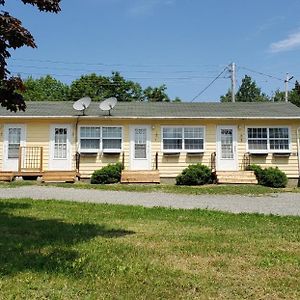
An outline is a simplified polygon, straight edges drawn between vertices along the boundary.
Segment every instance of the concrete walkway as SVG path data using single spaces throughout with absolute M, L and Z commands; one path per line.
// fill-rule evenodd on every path
M 194 209 L 196 208 L 217 210 L 236 213 L 255 213 L 283 215 L 289 215 L 300 216 L 300 193 L 285 193 L 262 196 L 220 195 L 190 195 L 159 193 L 156 192 L 148 193 L 114 191 L 109 191 L 53 187 L 39 186 L 26 186 L 14 188 L 0 188 L 0 198 L 28 198 L 46 200 L 53 199 L 82 202 L 103 203 L 130 205 L 138 205 L 148 207 L 167 207 L 187 209 Z

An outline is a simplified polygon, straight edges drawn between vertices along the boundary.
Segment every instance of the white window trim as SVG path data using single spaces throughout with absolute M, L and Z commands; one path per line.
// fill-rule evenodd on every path
M 87 125 L 80 125 L 79 124 L 77 133 L 78 135 L 78 151 L 81 153 L 121 153 L 123 150 L 123 142 L 124 130 L 124 126 L 116 125 L 91 125 L 85 124 Z M 100 138 L 99 149 L 81 149 L 81 139 L 80 132 L 82 127 L 99 127 L 100 129 Z M 121 128 L 121 149 L 103 149 L 103 127 L 117 127 Z M 97 138 L 90 138 L 93 139 L 99 139 Z M 104 138 L 107 139 L 109 138 Z
M 8 158 L 8 144 L 9 146 L 8 140 L 8 136 L 9 128 L 21 128 L 20 147 L 22 147 L 26 146 L 26 144 L 27 128 L 25 124 L 4 124 L 3 129 L 3 151 L 4 155 L 3 155 L 5 160 L 15 160 L 19 158 Z
M 245 127 L 246 147 L 246 151 L 250 153 L 251 154 L 260 154 L 279 153 L 291 153 L 292 146 L 291 143 L 291 127 L 289 126 L 283 126 L 279 125 L 275 126 L 258 126 L 252 125 L 254 126 L 247 126 Z M 251 128 L 267 128 L 267 149 L 260 150 L 250 149 L 252 150 L 249 149 L 248 136 L 248 129 Z M 288 145 L 289 145 L 289 149 L 282 149 L 284 150 L 276 149 L 270 149 L 270 145 L 269 130 L 271 128 L 287 128 L 289 137 L 288 140 L 289 140 Z
M 168 125 L 166 126 L 161 126 L 161 152 L 168 154 L 168 153 L 172 154 L 181 153 L 203 153 L 205 152 L 206 144 L 206 128 L 205 126 L 193 125 L 184 126 L 180 125 Z M 164 149 L 163 144 L 163 139 L 164 141 L 163 134 L 163 129 L 165 128 L 181 128 L 182 130 L 182 149 Z M 184 128 L 199 128 L 203 129 L 203 149 L 185 149 L 185 145 Z
M 102 130 L 101 125 L 81 125 L 79 126 L 78 127 L 78 148 L 80 153 L 98 153 L 101 151 L 102 137 Z M 98 138 L 94 137 L 88 138 L 81 138 L 81 128 L 83 127 L 87 127 L 98 128 L 99 126 L 100 130 L 100 137 Z M 83 139 L 93 139 L 97 140 L 99 139 L 99 148 L 97 149 L 81 149 L 81 140 Z

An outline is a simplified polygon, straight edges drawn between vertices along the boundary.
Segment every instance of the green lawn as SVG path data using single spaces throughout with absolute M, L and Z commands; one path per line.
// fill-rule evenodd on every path
M 35 181 L 22 181 L 18 182 L 12 182 L 10 183 L 0 182 L 0 188 L 11 188 L 29 185 L 50 186 L 57 186 L 67 188 L 90 189 L 102 190 L 121 191 L 144 192 L 158 192 L 182 194 L 186 194 L 199 195 L 203 194 L 234 195 L 262 195 L 283 192 L 297 192 L 300 190 L 296 188 L 272 188 L 259 185 L 219 185 L 213 184 L 201 186 L 178 186 L 170 184 L 101 184 L 91 184 L 82 182 L 74 183 L 64 183 L 56 184 L 52 183 L 46 184 L 39 183 Z
M 239 215 L 199 210 L 188 211 L 167 209 L 72 203 L 52 201 L 12 200 L 0 200 L 0 299 L 300 299 L 300 218 L 255 215 L 245 214 Z

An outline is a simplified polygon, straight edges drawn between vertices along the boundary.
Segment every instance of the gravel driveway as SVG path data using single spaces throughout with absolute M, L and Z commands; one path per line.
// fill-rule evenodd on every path
M 262 196 L 220 195 L 191 195 L 173 194 L 153 192 L 149 193 L 114 191 L 91 190 L 68 188 L 34 186 L 25 186 L 14 188 L 0 188 L 0 198 L 27 198 L 47 200 L 52 199 L 64 200 L 82 202 L 103 203 L 133 205 L 139 205 L 147 207 L 154 207 L 156 206 L 189 209 L 193 209 L 197 208 L 217 210 L 238 213 L 244 212 L 251 213 L 273 214 L 280 215 L 295 215 L 300 216 L 300 194 L 296 193 L 285 193 Z

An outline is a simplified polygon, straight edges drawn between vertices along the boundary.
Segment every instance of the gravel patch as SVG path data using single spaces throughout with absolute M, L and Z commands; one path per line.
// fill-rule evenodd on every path
M 1 188 L 0 198 L 4 199 L 11 198 L 28 198 L 44 200 L 62 200 L 82 202 L 118 204 L 151 207 L 162 207 L 188 209 L 205 209 L 216 210 L 235 213 L 250 213 L 271 214 L 285 216 L 300 216 L 300 194 L 296 193 L 281 193 L 262 196 L 223 195 L 189 195 L 175 194 L 152 192 L 151 193 L 139 192 L 109 191 L 68 188 L 54 187 L 30 186 L 13 188 Z

